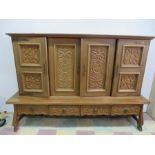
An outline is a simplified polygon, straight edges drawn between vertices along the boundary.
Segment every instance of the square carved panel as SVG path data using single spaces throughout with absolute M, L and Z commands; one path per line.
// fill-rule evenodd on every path
M 143 49 L 143 47 L 139 46 L 124 46 L 123 49 L 122 62 L 122 66 L 125 67 L 131 66 L 132 67 L 137 67 L 141 65 L 141 61 Z
M 20 44 L 20 51 L 19 49 L 20 53 L 19 53 L 20 55 L 20 64 L 23 66 L 40 66 L 40 45 L 38 44 Z
M 118 90 L 120 92 L 135 92 L 137 88 L 138 78 L 139 74 L 133 74 L 135 73 L 131 74 L 124 74 L 126 73 L 122 74 L 121 72 L 119 79 L 119 83 Z
M 22 78 L 23 90 L 29 92 L 42 92 L 42 86 L 43 88 L 42 83 L 42 73 L 35 73 L 23 72 L 22 74 Z
M 96 89 L 103 91 L 104 88 L 105 90 L 105 84 L 106 70 L 107 58 L 109 47 L 110 46 L 102 45 L 89 45 L 88 58 L 88 75 L 87 79 L 88 79 L 87 87 L 88 91 L 90 91 Z

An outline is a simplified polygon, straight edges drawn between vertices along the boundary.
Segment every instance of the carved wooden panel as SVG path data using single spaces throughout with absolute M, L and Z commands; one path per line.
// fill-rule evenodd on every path
M 14 37 L 12 38 L 15 57 L 16 66 L 18 82 L 19 90 L 19 94 L 22 95 L 36 96 L 43 97 L 48 97 L 49 95 L 49 86 L 48 67 L 47 49 L 47 45 L 46 38 L 44 37 L 25 37 L 17 36 L 19 37 Z
M 49 106 L 49 115 L 62 116 L 80 116 L 80 107 L 78 106 Z
M 113 106 L 112 109 L 111 115 L 138 115 L 140 111 L 140 106 L 136 105 L 135 105 L 129 106 L 131 105 L 127 106 L 129 105 L 121 106 L 122 105 L 119 106 L 118 104 L 117 106 Z
M 125 91 L 123 90 L 128 91 L 136 91 L 137 87 L 138 78 L 139 74 L 120 74 L 119 83 L 119 91 L 122 91 L 120 90 Z
M 123 39 L 119 39 L 117 43 L 117 47 L 115 65 L 114 74 L 112 96 L 138 96 L 140 95 L 144 72 L 145 67 L 149 44 L 149 40 L 141 40 Z
M 38 91 L 40 92 L 44 91 L 42 89 L 42 74 L 40 73 L 34 73 L 24 72 L 22 73 L 22 77 L 23 87 L 24 91 L 29 91 L 33 92 L 34 90 L 34 92 Z
M 124 46 L 123 49 L 122 64 L 122 66 L 126 67 L 129 66 L 136 67 L 141 65 L 141 61 L 143 49 L 143 47 L 135 46 Z
M 56 45 L 55 48 L 55 74 L 56 84 L 55 82 L 56 87 L 56 91 L 62 91 L 64 89 L 70 91 L 74 91 L 75 83 L 74 78 L 76 61 L 75 58 L 75 50 L 76 46 L 74 45 Z
M 88 64 L 89 68 L 87 77 L 88 79 L 88 85 L 87 87 L 88 91 L 94 89 L 103 89 L 101 90 L 105 89 L 105 85 L 106 69 L 107 58 L 107 54 L 109 47 L 110 46 L 98 45 L 90 45 L 89 47 L 88 60 Z
M 80 42 L 81 41 L 77 38 L 48 38 L 49 61 L 50 84 L 51 94 L 53 96 L 70 96 L 79 95 L 79 69 L 80 71 L 79 64 Z
M 19 55 L 20 53 L 20 64 L 23 66 L 39 66 L 40 64 L 40 45 L 38 44 L 20 44 L 19 48 L 20 48 L 19 52 L 20 51 Z
M 113 68 L 114 56 L 115 49 L 114 51 L 115 43 L 115 39 L 89 38 L 82 38 L 81 45 L 81 70 L 80 91 L 80 95 L 83 96 L 109 96 L 110 94 L 111 84 Z
M 110 109 L 111 111 L 110 107 L 111 106 L 81 106 L 81 115 L 110 115 Z

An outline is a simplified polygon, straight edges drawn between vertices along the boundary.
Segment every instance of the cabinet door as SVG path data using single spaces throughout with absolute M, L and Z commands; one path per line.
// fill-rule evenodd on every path
M 17 77 L 18 78 L 19 92 L 20 95 L 29 95 L 46 97 L 49 96 L 49 87 L 48 70 L 47 51 L 47 47 L 46 38 L 43 37 L 39 38 L 19 37 L 14 37 L 13 39 L 12 37 L 13 43 L 14 51 L 16 63 Z
M 112 95 L 115 96 L 127 96 L 140 95 L 140 92 L 143 78 L 145 65 L 146 61 L 149 44 L 149 41 L 145 40 L 130 40 L 120 39 L 118 42 L 117 49 L 115 67 L 114 77 L 113 86 L 113 90 Z
M 110 95 L 111 87 L 112 74 L 113 70 L 113 66 L 115 47 L 115 39 L 97 39 L 87 38 L 83 38 L 81 41 L 81 70 L 80 89 L 80 95 L 83 96 L 108 96 Z
M 49 59 L 49 65 L 50 81 L 51 95 L 63 95 L 67 96 L 74 95 L 78 95 L 79 93 L 79 50 L 80 44 L 79 39 L 71 38 L 50 38 L 48 39 Z

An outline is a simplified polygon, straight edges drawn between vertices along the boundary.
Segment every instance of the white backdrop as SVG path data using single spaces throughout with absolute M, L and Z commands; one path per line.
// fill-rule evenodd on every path
M 155 36 L 155 20 L 0 20 L 0 111 L 6 110 L 11 111 L 13 110 L 11 105 L 5 105 L 6 100 L 14 94 L 18 90 L 18 86 L 17 84 L 15 67 L 11 41 L 10 37 L 9 37 L 4 34 L 10 32 L 15 33 L 19 32 L 20 33 L 78 33 L 102 34 L 135 35 L 151 35 Z M 142 92 L 141 94 L 147 98 L 149 98 L 152 85 L 153 78 L 155 71 L 155 38 L 151 43 L 148 56 L 146 68 L 142 88 Z M 145 107 L 144 111 L 147 109 Z

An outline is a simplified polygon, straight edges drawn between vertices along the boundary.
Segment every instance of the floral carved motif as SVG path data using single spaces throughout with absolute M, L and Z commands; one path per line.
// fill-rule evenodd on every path
M 125 47 L 125 49 L 123 59 L 123 65 L 140 65 L 142 52 L 142 47 Z
M 110 107 L 106 106 L 83 106 L 82 108 L 81 106 L 81 111 L 82 115 L 109 115 L 110 113 Z
M 91 45 L 89 51 L 89 69 L 88 80 L 89 78 L 88 87 L 90 89 L 104 89 L 105 85 L 105 80 L 106 68 L 107 54 L 108 50 L 108 46 L 99 46 Z
M 74 68 L 75 56 L 74 58 L 75 52 L 75 46 L 67 45 L 57 45 L 56 48 L 56 64 L 57 68 L 56 79 L 57 88 L 64 88 L 73 89 L 74 87 Z
M 137 85 L 138 75 L 136 74 L 121 74 L 120 85 L 120 89 L 126 90 L 130 89 L 128 90 L 132 89 L 130 90 L 135 90 Z
M 140 110 L 140 106 L 116 106 L 112 107 L 112 115 L 120 115 L 135 114 L 139 114 Z
M 21 55 L 21 62 L 24 64 L 30 64 L 28 63 L 33 64 L 39 64 L 40 62 L 39 46 L 40 45 L 20 45 Z
M 18 105 L 18 114 L 34 115 L 44 114 L 46 114 L 44 115 L 48 114 L 48 106 L 40 105 L 35 106 L 31 105 Z
M 66 115 L 70 116 L 68 115 L 73 115 L 77 116 L 80 115 L 80 111 L 79 107 L 73 106 L 65 106 L 67 107 L 63 106 L 59 107 L 60 106 L 56 107 L 58 106 L 51 106 L 49 109 L 50 116 L 51 115 L 55 115 L 59 116 L 63 115 L 66 116 L 64 115 L 68 116 Z
M 24 81 L 23 79 L 24 83 L 24 88 L 27 89 L 42 89 L 42 87 L 41 74 L 39 73 L 24 73 L 23 75 Z

